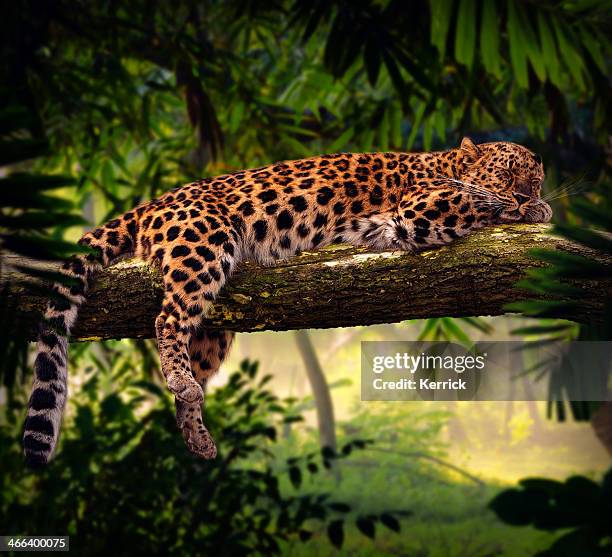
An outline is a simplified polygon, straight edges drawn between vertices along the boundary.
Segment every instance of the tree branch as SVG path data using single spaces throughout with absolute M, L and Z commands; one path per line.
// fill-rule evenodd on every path
M 331 246 L 320 251 L 303 255 L 267 268 L 251 264 L 243 264 L 214 304 L 207 322 L 208 328 L 225 328 L 240 331 L 278 330 L 354 326 L 442 316 L 475 316 L 504 314 L 505 303 L 536 297 L 533 293 L 515 289 L 512 285 L 522 278 L 527 270 L 542 264 L 528 255 L 531 248 L 562 249 L 612 264 L 612 256 L 594 251 L 549 234 L 547 225 L 508 225 L 483 229 L 443 248 L 414 255 L 399 253 L 373 253 L 343 245 Z M 73 334 L 73 340 L 112 338 L 148 338 L 154 335 L 154 318 L 159 310 L 163 289 L 159 272 L 148 264 L 135 260 L 121 262 L 103 271 L 96 280 L 80 313 Z M 39 291 L 17 284 L 19 274 L 10 270 L 2 273 L 10 298 L 18 300 L 14 326 L 25 324 L 33 338 L 45 298 Z M 612 281 L 580 282 L 582 293 L 579 313 L 563 316 L 585 322 L 602 319 L 604 299 L 612 294 Z M 16 263 L 15 258 L 7 256 L 4 263 Z

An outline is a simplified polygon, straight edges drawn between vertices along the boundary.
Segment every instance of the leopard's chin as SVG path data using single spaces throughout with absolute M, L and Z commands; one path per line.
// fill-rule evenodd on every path
M 524 222 L 531 223 L 548 223 L 552 218 L 553 213 L 552 209 L 549 204 L 539 199 L 536 203 L 530 204 L 525 213 L 524 218 Z
M 503 211 L 497 216 L 496 221 L 497 224 L 522 222 L 527 223 L 548 223 L 552 217 L 552 208 L 544 201 L 539 200 L 517 209 Z
M 524 216 L 517 210 L 510 211 L 505 211 L 500 214 L 496 219 L 496 223 L 499 224 L 510 223 L 514 223 L 519 222 L 524 220 Z

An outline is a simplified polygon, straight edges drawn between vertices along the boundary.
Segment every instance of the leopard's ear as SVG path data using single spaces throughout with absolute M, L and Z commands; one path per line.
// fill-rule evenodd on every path
M 481 151 L 468 137 L 464 137 L 461 142 L 460 148 L 466 157 L 468 161 L 473 162 L 477 160 L 482 155 Z

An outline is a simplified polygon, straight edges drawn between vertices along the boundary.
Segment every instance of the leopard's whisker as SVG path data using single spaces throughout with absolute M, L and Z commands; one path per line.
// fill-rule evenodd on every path
M 584 193 L 584 191 L 580 190 L 574 191 L 570 190 L 566 191 L 560 191 L 550 192 L 552 193 L 540 198 L 545 201 L 550 201 L 561 198 L 565 197 L 569 197 L 577 195 Z
M 548 193 L 540 198 L 546 201 L 557 199 L 561 197 L 570 196 L 576 195 L 584 193 L 587 189 L 588 185 L 584 183 L 569 183 L 562 186 Z
M 494 199 L 498 199 L 497 195 L 484 187 L 454 179 L 448 177 L 444 177 L 440 176 L 441 179 L 452 182 L 456 189 L 477 196 L 477 195 Z
M 457 189 L 470 189 L 474 191 L 479 191 L 487 195 L 492 196 L 495 194 L 483 186 L 481 186 L 474 184 L 455 179 L 449 177 L 445 177 L 441 175 L 438 175 L 440 179 L 451 182 L 454 184 L 458 184 L 463 187 Z

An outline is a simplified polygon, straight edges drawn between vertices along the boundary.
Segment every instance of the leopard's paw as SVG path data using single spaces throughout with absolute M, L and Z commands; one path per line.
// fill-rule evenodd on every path
M 169 389 L 175 396 L 178 400 L 188 403 L 202 403 L 204 399 L 204 394 L 201 386 L 190 376 L 186 374 L 174 373 L 167 377 L 167 385 Z
M 200 404 L 194 403 L 186 403 L 178 399 L 175 400 L 176 414 L 176 420 L 185 442 L 190 452 L 206 460 L 214 459 L 217 454 L 217 449 L 214 441 L 209 432 L 203 423 L 202 416 L 202 408 Z
M 208 432 L 204 435 L 199 435 L 195 438 L 191 438 L 190 440 L 186 440 L 186 444 L 190 452 L 205 460 L 211 460 L 216 458 L 217 454 L 217 449 L 214 441 Z

